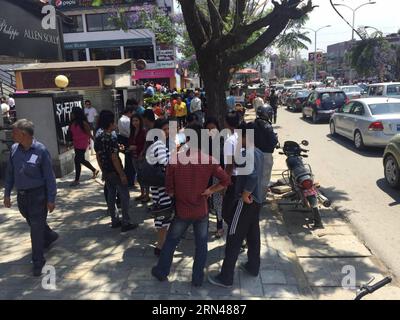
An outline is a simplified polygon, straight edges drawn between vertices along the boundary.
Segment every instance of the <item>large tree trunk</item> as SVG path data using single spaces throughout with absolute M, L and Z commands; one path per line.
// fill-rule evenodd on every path
M 209 59 L 209 55 L 207 60 L 205 56 L 203 67 L 199 68 L 202 70 L 201 76 L 203 80 L 205 92 L 206 92 L 208 116 L 212 116 L 217 118 L 221 126 L 223 126 L 225 116 L 227 112 L 226 96 L 225 91 L 228 89 L 230 76 L 229 71 L 222 63 L 219 59 Z M 203 59 L 200 58 L 199 61 Z

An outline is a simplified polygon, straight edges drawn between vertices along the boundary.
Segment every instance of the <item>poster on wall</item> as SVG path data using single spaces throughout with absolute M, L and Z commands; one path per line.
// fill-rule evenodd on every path
M 72 96 L 58 97 L 54 97 L 54 108 L 56 129 L 59 154 L 61 154 L 67 151 L 73 147 L 67 138 L 69 126 L 71 119 L 71 115 L 73 107 L 78 107 L 83 108 L 84 105 L 83 100 L 83 96 L 79 95 L 70 95 Z

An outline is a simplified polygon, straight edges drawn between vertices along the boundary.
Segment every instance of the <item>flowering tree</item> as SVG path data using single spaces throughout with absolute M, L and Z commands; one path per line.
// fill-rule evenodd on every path
M 270 46 L 287 27 L 291 21 L 299 20 L 313 9 L 312 1 L 294 0 L 269 1 L 241 0 L 232 1 L 228 0 L 209 0 L 205 1 L 179 0 L 188 34 L 195 50 L 200 74 L 203 79 L 210 113 L 222 121 L 226 110 L 226 102 L 225 91 L 234 71 L 240 65 L 249 61 L 254 58 Z

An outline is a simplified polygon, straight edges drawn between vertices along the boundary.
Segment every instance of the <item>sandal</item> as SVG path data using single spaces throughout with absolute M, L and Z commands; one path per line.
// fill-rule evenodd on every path
M 146 195 L 141 195 L 139 196 L 134 198 L 135 201 L 139 201 L 143 199 L 145 196 Z
M 222 229 L 220 229 L 216 231 L 215 234 L 215 238 L 218 239 L 222 238 L 224 234 L 224 230 Z
M 91 178 L 96 179 L 99 174 L 99 172 L 101 171 L 97 170 L 93 173 L 93 177 Z
M 146 196 L 142 198 L 141 201 L 142 203 L 146 203 L 150 201 L 152 199 L 148 196 Z

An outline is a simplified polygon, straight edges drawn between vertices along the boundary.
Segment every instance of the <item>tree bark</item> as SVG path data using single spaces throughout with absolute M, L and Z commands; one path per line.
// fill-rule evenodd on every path
M 222 60 L 216 59 L 209 59 L 206 66 L 200 68 L 201 72 L 201 77 L 204 82 L 204 88 L 206 92 L 207 102 L 207 116 L 212 116 L 217 118 L 219 123 L 223 128 L 224 120 L 227 111 L 226 96 L 225 92 L 229 83 L 230 78 L 229 69 L 223 65 Z

